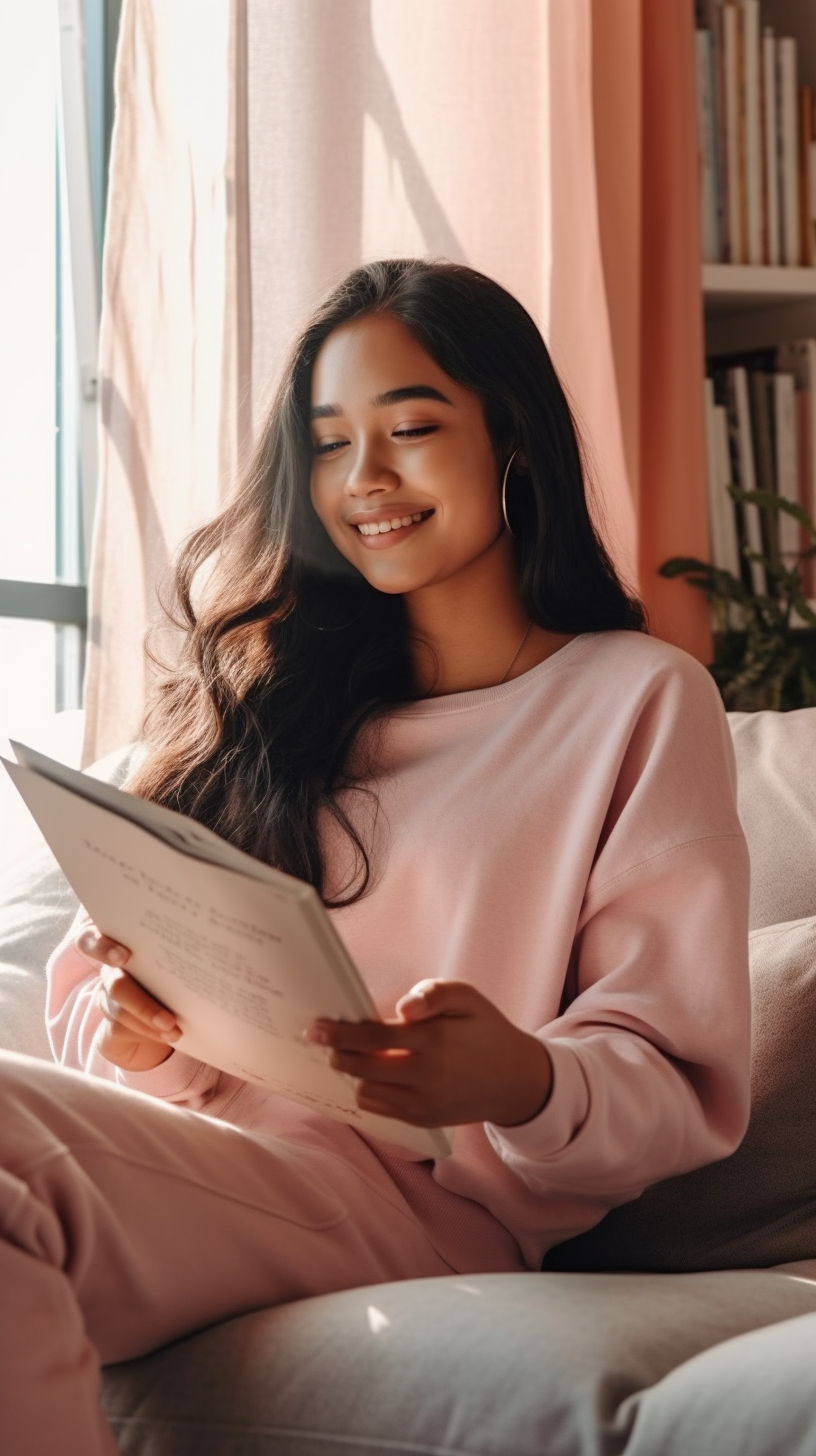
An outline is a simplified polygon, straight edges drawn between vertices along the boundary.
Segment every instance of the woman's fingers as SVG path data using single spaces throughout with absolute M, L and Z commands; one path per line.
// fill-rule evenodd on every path
M 123 968 L 130 958 L 130 949 L 102 934 L 96 926 L 88 925 L 76 938 L 76 946 L 85 955 L 99 964 L 99 981 L 95 991 L 95 1004 L 102 1016 L 96 1036 L 97 1049 L 106 1060 L 128 1071 L 141 1072 L 152 1070 L 173 1055 L 173 1045 L 182 1034 L 173 1012 L 153 997 Z
M 101 933 L 95 925 L 89 925 L 81 932 L 76 941 L 77 948 L 92 959 L 113 966 L 124 966 L 129 959 L 131 954 L 129 949 Z
M 361 1080 L 403 1085 L 413 1084 L 417 1078 L 415 1057 L 412 1053 L 401 1051 L 388 1052 L 371 1055 L 361 1053 L 342 1051 L 333 1051 L 329 1059 L 330 1065 L 335 1069 Z
M 312 1023 L 307 1029 L 307 1039 L 317 1044 L 345 1051 L 367 1053 L 385 1052 L 400 1048 L 410 1050 L 421 1044 L 427 1034 L 422 1027 L 413 1028 L 404 1022 L 377 1022 L 371 1021 L 351 1022 L 319 1020 Z
M 175 1016 L 160 1002 L 153 997 L 132 977 L 123 969 L 132 955 L 129 948 L 104 935 L 94 924 L 85 927 L 76 940 L 77 948 L 90 958 L 100 963 L 101 984 L 97 997 L 97 1004 L 107 1020 L 132 1032 L 155 1039 L 176 1038 L 180 1032 Z
M 103 966 L 100 975 L 101 986 L 98 1004 L 108 1020 L 121 1024 L 140 1034 L 156 1038 L 174 1038 L 181 1034 L 174 1014 L 153 997 L 132 977 L 125 971 L 115 967 Z

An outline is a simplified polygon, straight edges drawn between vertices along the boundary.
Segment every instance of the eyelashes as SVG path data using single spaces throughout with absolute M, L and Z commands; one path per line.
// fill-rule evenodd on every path
M 416 439 L 429 436 L 439 429 L 438 425 L 433 424 L 396 429 L 392 433 L 392 438 L 407 439 Z M 315 442 L 314 450 L 315 456 L 325 456 L 335 453 L 349 443 L 346 439 Z

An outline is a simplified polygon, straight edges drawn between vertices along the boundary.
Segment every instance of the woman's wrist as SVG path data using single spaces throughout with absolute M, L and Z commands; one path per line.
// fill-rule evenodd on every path
M 532 1120 L 542 1112 L 550 1099 L 553 1083 L 553 1073 L 552 1062 L 545 1045 L 535 1037 L 520 1031 L 517 1047 L 518 1058 L 513 1067 L 512 1087 L 508 1087 L 507 1105 L 500 1117 L 490 1119 L 494 1126 L 513 1127 L 522 1125 Z

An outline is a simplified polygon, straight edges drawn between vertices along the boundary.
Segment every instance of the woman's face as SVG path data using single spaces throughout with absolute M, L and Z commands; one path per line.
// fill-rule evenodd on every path
M 312 433 L 314 450 L 310 492 L 315 510 L 336 547 L 376 589 L 390 593 L 407 593 L 453 579 L 492 549 L 511 550 L 511 542 L 502 528 L 498 470 L 479 397 L 450 379 L 399 321 L 387 314 L 373 314 L 339 327 L 326 339 L 317 356 L 312 379 Z

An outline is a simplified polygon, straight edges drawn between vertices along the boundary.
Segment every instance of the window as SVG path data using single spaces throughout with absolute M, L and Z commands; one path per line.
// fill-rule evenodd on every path
M 0 431 L 0 733 L 24 736 L 28 726 L 55 710 L 80 706 L 83 674 L 86 614 L 85 574 L 95 481 L 96 371 L 101 247 L 112 106 L 112 64 L 121 0 L 26 0 L 0 10 L 0 175 L 5 223 L 0 232 Z

